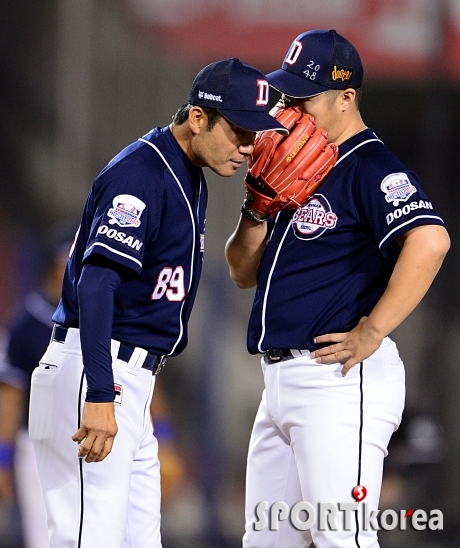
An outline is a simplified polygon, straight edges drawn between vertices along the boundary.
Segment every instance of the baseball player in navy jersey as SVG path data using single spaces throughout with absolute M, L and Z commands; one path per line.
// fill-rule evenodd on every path
M 328 131 L 329 141 L 339 146 L 338 160 L 324 181 L 297 210 L 282 210 L 268 219 L 257 214 L 242 216 L 225 249 L 232 279 L 241 288 L 257 287 L 249 322 L 247 343 L 250 354 L 261 353 L 265 388 L 250 440 L 247 473 L 245 548 L 308 547 L 312 540 L 317 548 L 378 548 L 377 532 L 363 521 L 363 508 L 369 513 L 378 509 L 383 463 L 389 439 L 401 420 L 405 393 L 404 367 L 395 345 L 388 335 L 408 316 L 426 294 L 451 244 L 441 217 L 423 191 L 415 173 L 406 167 L 363 122 L 359 109 L 363 71 L 359 54 L 350 42 L 333 30 L 313 30 L 299 35 L 290 46 L 281 69 L 266 75 L 270 84 L 280 92 L 287 106 L 297 106 L 303 113 L 313 115 L 318 126 Z M 338 510 L 327 525 L 312 519 L 308 531 L 292 524 L 286 511 L 277 524 L 269 521 L 272 504 L 282 501 L 290 510 L 299 501 L 308 502 L 317 512 L 321 501 Z M 351 504 L 351 517 L 346 524 L 339 505 Z
M 52 548 L 160 547 L 160 489 L 157 441 L 152 431 L 149 409 L 156 374 L 163 368 L 166 357 L 179 354 L 187 345 L 187 323 L 193 306 L 202 267 L 207 193 L 203 166 L 226 178 L 234 175 L 252 151 L 255 131 L 287 130 L 269 115 L 268 84 L 263 74 L 235 58 L 211 63 L 196 75 L 187 104 L 179 109 L 169 127 L 156 128 L 120 152 L 97 176 L 87 199 L 76 240 L 65 270 L 61 299 L 53 318 L 55 323 L 52 340 L 32 378 L 29 431 L 34 445 L 45 500 Z

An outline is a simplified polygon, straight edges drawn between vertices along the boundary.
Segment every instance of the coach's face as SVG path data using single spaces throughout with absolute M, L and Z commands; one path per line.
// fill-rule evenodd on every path
M 254 132 L 248 131 L 238 127 L 231 123 L 221 116 L 219 116 L 214 126 L 210 130 L 208 126 L 206 113 L 203 112 L 203 118 L 200 123 L 198 130 L 195 134 L 192 143 L 192 147 L 194 158 L 194 163 L 199 167 L 208 167 L 220 176 L 227 177 L 233 176 L 238 169 L 244 164 L 247 157 L 252 153 L 255 136 Z

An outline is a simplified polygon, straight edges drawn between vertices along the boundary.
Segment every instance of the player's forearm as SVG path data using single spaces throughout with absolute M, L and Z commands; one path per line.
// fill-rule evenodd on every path
M 450 242 L 447 232 L 442 226 L 428 225 L 414 229 L 408 233 L 403 241 L 402 249 L 386 290 L 370 314 L 366 322 L 366 327 L 372 331 L 377 337 L 382 338 L 392 332 L 397 326 L 401 324 L 420 302 L 428 290 L 440 268 L 445 256 L 449 250 Z
M 114 292 L 120 281 L 120 277 L 117 272 L 110 268 L 94 264 L 86 264 L 83 268 L 78 287 L 81 347 L 86 378 L 88 387 L 86 397 L 87 402 L 97 403 L 114 402 L 114 387 L 111 352 L 111 338 L 114 309 Z
M 265 248 L 265 241 L 267 232 L 266 223 L 257 224 L 242 216 L 235 231 L 228 240 L 225 249 L 225 253 L 230 272 L 230 277 L 238 287 L 244 289 L 254 287 L 257 282 L 256 273 L 263 252 Z

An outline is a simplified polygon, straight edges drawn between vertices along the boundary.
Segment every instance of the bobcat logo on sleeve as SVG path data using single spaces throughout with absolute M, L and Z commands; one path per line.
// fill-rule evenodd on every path
M 294 214 L 292 220 L 292 227 L 297 238 L 304 240 L 314 239 L 322 235 L 326 230 L 335 228 L 337 221 L 337 215 L 333 212 L 329 202 L 322 194 L 316 194 L 309 198 Z
M 381 190 L 385 193 L 385 198 L 388 203 L 392 202 L 394 206 L 398 206 L 400 201 L 406 202 L 411 195 L 417 192 L 417 188 L 411 183 L 406 173 L 393 173 L 384 178 L 380 186 Z
M 110 217 L 109 224 L 117 224 L 121 227 L 132 227 L 136 228 L 140 226 L 141 223 L 140 218 L 142 213 L 146 206 L 146 204 L 136 197 L 131 195 L 118 195 L 113 200 L 113 207 L 108 210 L 107 216 Z

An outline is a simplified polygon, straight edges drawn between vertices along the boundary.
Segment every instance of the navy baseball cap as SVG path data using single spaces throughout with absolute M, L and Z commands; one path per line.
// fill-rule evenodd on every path
M 363 68 L 360 57 L 356 49 L 349 41 L 332 29 L 327 30 L 313 30 L 300 34 L 292 43 L 283 62 L 282 68 L 266 75 L 269 84 L 277 90 L 290 97 L 299 98 L 307 97 L 319 94 L 330 89 L 343 89 L 352 88 L 357 89 L 361 87 L 363 78 Z
M 193 105 L 214 108 L 224 117 L 236 126 L 249 131 L 260 132 L 270 130 L 275 130 L 281 133 L 289 133 L 288 129 L 278 122 L 274 117 L 269 114 L 270 109 L 269 98 L 269 85 L 265 75 L 250 65 L 241 62 L 236 57 L 209 64 L 198 73 L 193 83 L 190 94 L 189 103 Z

